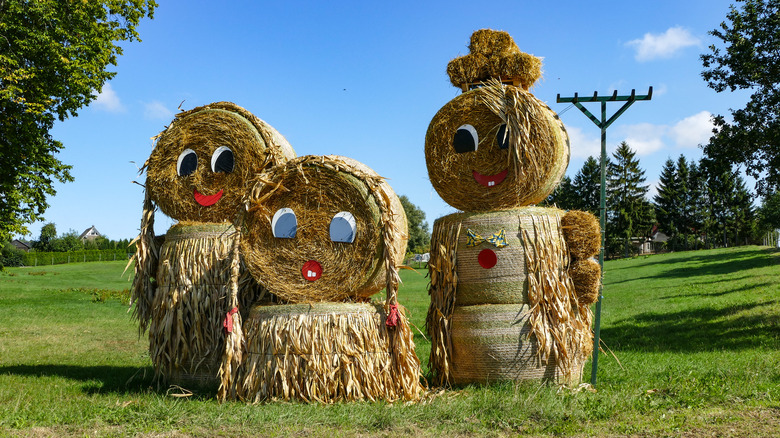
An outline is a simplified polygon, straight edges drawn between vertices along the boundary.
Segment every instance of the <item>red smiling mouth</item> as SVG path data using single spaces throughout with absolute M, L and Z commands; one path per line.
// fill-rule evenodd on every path
M 194 197 L 197 203 L 203 206 L 210 206 L 214 204 L 220 200 L 223 194 L 223 190 L 221 190 L 215 194 L 211 195 L 204 195 L 200 193 L 195 188 L 194 193 Z
M 476 181 L 480 184 L 486 187 L 492 187 L 497 185 L 501 183 L 506 177 L 508 173 L 508 169 L 494 175 L 483 175 L 476 171 L 473 171 L 473 176 Z

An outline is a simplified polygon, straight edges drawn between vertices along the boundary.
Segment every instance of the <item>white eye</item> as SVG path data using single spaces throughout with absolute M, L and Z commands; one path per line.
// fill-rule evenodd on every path
M 355 238 L 356 230 L 356 222 L 354 216 L 349 212 L 344 211 L 336 214 L 333 218 L 330 224 L 330 237 L 332 241 L 336 242 L 353 243 Z
M 457 154 L 458 153 L 462 153 L 474 151 L 478 150 L 478 134 L 475 128 L 469 124 L 464 124 L 458 128 L 453 137 L 453 146 Z
M 280 208 L 274 215 L 272 222 L 272 231 L 275 238 L 293 238 L 296 236 L 297 228 L 297 219 L 292 209 L 288 208 Z
M 219 146 L 212 155 L 211 166 L 213 172 L 218 172 L 231 173 L 234 167 L 234 155 L 231 149 L 226 146 Z
M 197 167 L 197 154 L 193 150 L 188 148 L 183 151 L 179 156 L 177 160 L 177 174 L 180 176 L 185 176 L 189 175 L 195 171 Z

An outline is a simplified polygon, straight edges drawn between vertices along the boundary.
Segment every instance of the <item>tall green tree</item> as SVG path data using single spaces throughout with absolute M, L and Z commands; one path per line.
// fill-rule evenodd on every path
M 675 162 L 671 159 L 667 159 L 663 167 L 660 175 L 657 189 L 657 193 L 654 197 L 655 214 L 658 222 L 659 228 L 662 232 L 671 238 L 675 237 L 679 232 L 678 215 L 677 210 L 678 194 L 680 190 L 677 177 L 677 170 Z
M 547 198 L 543 203 L 543 205 L 554 206 L 565 210 L 578 209 L 578 195 L 569 176 L 565 175 L 552 193 Z
M 733 121 L 729 122 L 721 114 L 715 117 L 715 134 L 704 148 L 705 154 L 713 160 L 737 164 L 745 164 L 747 173 L 756 179 L 759 194 L 769 193 L 780 187 L 780 31 L 780 0 L 737 0 L 738 7 L 733 5 L 719 28 L 708 32 L 722 42 L 722 47 L 714 44 L 709 47 L 710 52 L 700 56 L 704 67 L 702 74 L 709 87 L 718 92 L 741 90 L 751 90 L 752 95 L 744 108 L 731 111 Z
M 430 247 L 430 234 L 428 231 L 428 224 L 425 220 L 426 216 L 422 210 L 410 201 L 406 195 L 401 195 L 400 200 L 406 214 L 408 223 L 409 237 L 407 251 L 414 253 L 424 253 L 429 251 Z
M 157 4 L 152 0 L 94 0 L 86 1 L 64 0 L 0 0 L 0 169 L 0 241 L 14 233 L 27 234 L 26 224 L 39 220 L 48 206 L 46 198 L 55 194 L 54 181 L 71 182 L 70 168 L 55 156 L 64 146 L 49 134 L 55 121 L 75 116 L 80 108 L 94 100 L 106 82 L 116 74 L 105 69 L 117 63 L 117 56 L 123 54 L 119 42 L 140 40 L 136 29 L 141 19 L 152 16 Z
M 632 150 L 626 142 L 622 142 L 613 154 L 613 159 L 609 166 L 608 195 L 608 212 L 607 233 L 608 237 L 621 243 L 622 249 L 625 256 L 629 255 L 631 251 L 631 239 L 635 237 L 643 238 L 649 236 L 655 221 L 653 207 L 646 198 L 649 188 L 645 183 L 644 171 L 639 166 L 639 160 L 635 157 L 636 153 Z M 616 252 L 613 248 L 612 253 Z
M 600 203 L 601 177 L 600 165 L 598 160 L 591 156 L 589 156 L 584 163 L 581 169 L 578 171 L 573 180 L 573 185 L 577 194 L 578 204 L 577 208 L 581 210 L 590 212 L 597 216 L 599 215 Z M 607 158 L 607 168 L 609 165 L 609 158 Z
M 33 242 L 32 246 L 34 250 L 47 252 L 48 251 L 53 251 L 56 243 L 57 236 L 56 225 L 50 222 L 44 225 L 41 229 L 40 235 L 38 240 Z

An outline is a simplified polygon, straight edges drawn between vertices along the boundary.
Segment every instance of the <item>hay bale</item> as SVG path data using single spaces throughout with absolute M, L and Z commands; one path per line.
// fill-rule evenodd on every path
M 528 90 L 541 76 L 541 59 L 529 54 L 521 52 L 510 35 L 506 32 L 487 29 L 481 29 L 472 34 L 469 47 L 470 53 L 452 60 L 448 65 L 447 72 L 452 84 L 458 88 L 487 81 L 492 78 L 507 81 L 519 83 L 524 90 Z
M 563 368 L 554 356 L 545 361 L 540 360 L 538 339 L 532 334 L 532 327 L 530 322 L 531 310 L 527 304 L 510 304 L 506 305 L 456 306 L 451 319 L 452 341 L 452 384 L 483 383 L 507 380 L 517 381 L 526 380 L 548 380 L 560 383 L 579 383 L 585 358 L 579 357 Z
M 388 291 L 398 286 L 388 285 L 388 281 L 398 282 L 396 266 L 401 264 L 408 239 L 406 216 L 398 198 L 387 183 L 368 167 L 351 159 L 335 156 L 305 156 L 292 160 L 285 165 L 272 168 L 257 177 L 248 200 L 250 209 L 246 217 L 246 235 L 242 242 L 242 249 L 248 268 L 257 280 L 278 297 L 293 303 L 302 302 L 339 301 L 347 299 L 363 300 L 386 287 Z M 333 241 L 329 226 L 340 212 L 350 212 L 355 222 L 354 239 L 351 243 Z M 283 209 L 290 209 L 295 215 L 297 230 L 292 238 L 274 237 L 274 219 Z
M 207 222 L 233 221 L 243 204 L 243 197 L 249 177 L 269 166 L 283 163 L 294 156 L 294 152 L 285 138 L 269 125 L 239 106 L 228 102 L 217 102 L 178 114 L 172 123 L 159 135 L 154 149 L 147 163 L 147 187 L 152 199 L 163 212 L 174 219 Z M 185 164 L 185 174 L 179 175 L 180 163 Z M 216 172 L 212 170 L 214 164 L 225 163 L 225 167 L 216 167 Z M 187 149 L 191 150 L 195 155 L 183 155 Z M 228 147 L 232 154 L 226 152 L 220 147 Z
M 561 210 L 541 207 L 526 207 L 512 210 L 486 213 L 457 213 L 436 220 L 431 242 L 430 277 L 429 293 L 432 299 L 425 324 L 432 343 L 429 363 L 436 382 L 442 384 L 467 382 L 472 380 L 461 380 L 454 374 L 456 366 L 466 369 L 471 365 L 460 365 L 455 346 L 458 327 L 454 322 L 454 314 L 464 307 L 477 308 L 486 303 L 493 305 L 529 306 L 528 323 L 536 343 L 533 350 L 540 364 L 547 364 L 552 360 L 562 375 L 569 376 L 574 366 L 582 362 L 592 349 L 591 316 L 587 307 L 579 306 L 568 270 L 569 258 L 560 223 Z M 492 357 L 490 366 L 506 370 L 495 374 L 499 378 L 518 374 L 516 362 L 502 364 L 509 356 Z M 482 242 L 496 234 L 506 239 Z M 538 368 L 527 371 L 538 378 Z M 497 242 L 507 246 L 495 247 Z M 498 345 L 500 351 L 506 347 Z
M 564 174 L 569 161 L 569 143 L 568 136 L 558 116 L 546 105 L 531 94 L 513 86 L 506 86 L 494 81 L 485 86 L 460 95 L 445 105 L 434 117 L 426 131 L 425 154 L 430 181 L 443 200 L 453 207 L 465 211 L 489 211 L 539 203 L 553 191 Z M 471 135 L 462 128 L 470 124 L 477 134 L 478 148 L 459 152 L 455 148 L 455 136 Z M 506 132 L 508 137 L 500 136 L 499 132 Z
M 572 262 L 569 268 L 569 274 L 572 279 L 579 304 L 582 306 L 588 306 L 597 301 L 599 297 L 601 282 L 601 267 L 595 260 L 588 258 L 586 259 L 576 260 Z
M 588 212 L 575 210 L 571 210 L 564 215 L 561 219 L 564 235 L 572 257 L 578 259 L 586 259 L 595 256 L 600 252 L 601 244 L 601 230 L 598 219 L 592 214 Z
M 234 242 L 238 234 L 230 223 L 205 223 L 181 222 L 170 229 L 161 248 L 156 278 L 157 288 L 152 304 L 149 330 L 150 356 L 158 379 L 184 386 L 193 386 L 215 389 L 219 383 L 218 374 L 225 347 L 225 334 L 223 323 L 231 305 L 229 301 L 231 286 L 238 287 L 238 297 L 244 303 L 256 301 L 262 293 L 246 270 L 241 275 L 230 268 L 234 255 Z
M 445 227 L 451 230 L 457 228 L 449 224 L 457 224 L 461 231 L 455 249 L 458 259 L 456 270 L 458 281 L 455 298 L 456 303 L 461 306 L 485 304 L 521 304 L 528 303 L 528 271 L 526 249 L 534 252 L 535 248 L 526 248 L 523 244 L 523 231 L 527 231 L 533 240 L 551 239 L 544 245 L 561 245 L 562 236 L 557 232 L 549 236 L 541 235 L 537 236 L 537 230 L 534 226 L 535 221 L 549 218 L 554 221 L 565 212 L 555 208 L 533 207 L 522 208 L 484 213 L 456 213 L 437 219 L 434 224 L 434 229 Z M 485 238 L 489 237 L 503 231 L 505 239 L 506 247 L 497 247 L 487 241 L 476 245 L 470 245 L 469 231 Z
M 382 304 L 326 303 L 289 305 L 255 306 L 244 324 L 244 330 L 247 335 L 247 358 L 238 380 L 237 392 L 242 399 L 254 403 L 269 400 L 298 400 L 308 402 L 332 403 L 336 401 L 377 400 L 393 401 L 400 400 L 418 400 L 422 393 L 420 364 L 414 352 L 413 337 L 402 310 L 399 315 L 402 321 L 396 329 L 400 334 L 391 334 L 386 324 L 387 315 Z

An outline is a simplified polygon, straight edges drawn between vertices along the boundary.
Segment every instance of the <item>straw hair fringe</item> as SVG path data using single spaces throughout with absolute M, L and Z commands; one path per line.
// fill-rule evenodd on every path
M 126 265 L 125 272 L 132 264 L 134 269 L 134 276 L 131 288 L 131 306 L 134 305 L 132 317 L 139 322 L 139 335 L 143 334 L 147 328 L 151 317 L 152 305 L 156 289 L 155 279 L 159 256 L 159 249 L 156 245 L 154 231 L 154 213 L 156 209 L 148 191 L 145 190 L 140 233 L 130 244 L 135 243 L 137 250 Z
M 401 324 L 392 329 L 385 325 L 386 314 L 383 305 L 336 303 L 319 303 L 308 305 L 256 306 L 247 322 L 247 358 L 240 372 L 237 393 L 241 399 L 253 403 L 276 400 L 296 400 L 308 402 L 331 403 L 338 401 L 376 400 L 395 401 L 417 401 L 423 393 L 419 361 L 414 353 L 413 337 L 403 309 L 399 314 Z

